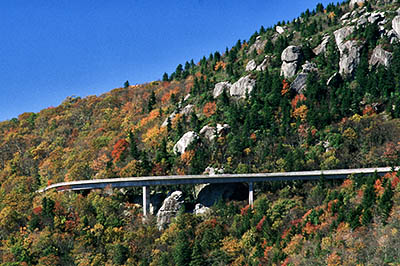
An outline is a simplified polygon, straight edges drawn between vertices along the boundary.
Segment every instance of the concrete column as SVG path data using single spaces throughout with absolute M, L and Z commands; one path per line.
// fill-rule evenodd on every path
M 254 198 L 253 183 L 254 182 L 250 182 L 248 183 L 249 189 L 249 204 L 251 208 L 253 208 Z
M 147 186 L 143 186 L 143 207 L 142 205 L 143 211 L 143 217 L 145 217 L 149 214 L 150 200 L 150 192 L 148 187 Z

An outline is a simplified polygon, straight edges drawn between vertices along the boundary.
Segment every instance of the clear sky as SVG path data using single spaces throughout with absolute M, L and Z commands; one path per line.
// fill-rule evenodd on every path
M 179 63 L 183 64 L 193 58 L 196 62 L 203 56 L 233 46 L 238 39 L 248 39 L 262 25 L 266 27 L 274 25 L 278 21 L 293 19 L 308 8 L 313 9 L 319 1 L 325 5 L 333 1 L 314 0 L 171 0 L 18 0 L 0 1 L 0 16 L 1 20 L 0 33 L 0 121 L 13 118 L 24 112 L 37 112 L 50 106 L 57 106 L 68 96 L 77 96 L 98 95 L 120 86 L 128 79 L 131 85 L 161 79 L 163 72 L 172 73 Z

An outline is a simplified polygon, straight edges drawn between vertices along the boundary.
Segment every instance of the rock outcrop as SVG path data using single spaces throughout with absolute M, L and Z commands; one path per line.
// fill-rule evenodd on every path
M 258 51 L 262 51 L 264 48 L 267 42 L 267 40 L 261 40 L 261 36 L 258 36 L 256 39 L 255 43 L 249 48 L 248 54 L 251 54 L 254 50 Z
M 317 47 L 313 49 L 314 54 L 317 55 L 322 54 L 320 53 L 325 53 L 328 42 L 329 44 L 330 37 L 331 36 L 327 35 L 323 37 L 321 42 Z
M 193 110 L 194 109 L 194 105 L 190 105 L 190 104 L 186 106 L 179 112 L 179 113 L 179 114 L 186 115 L 186 116 L 190 114 Z M 164 127 L 168 125 L 168 118 L 171 122 L 172 121 L 178 113 L 177 110 L 176 112 L 175 110 L 169 117 L 165 119 L 161 126 Z M 190 98 L 190 95 L 189 96 Z
M 373 51 L 373 52 L 369 61 L 370 66 L 382 65 L 386 67 L 389 67 L 390 64 L 392 59 L 392 53 L 389 52 L 384 50 L 379 44 Z
M 213 97 L 216 98 L 220 96 L 223 92 L 224 90 L 229 91 L 232 85 L 232 84 L 228 82 L 220 82 L 216 84 L 213 91 Z
M 218 168 L 216 168 L 208 166 L 205 170 L 203 174 L 207 174 L 212 176 L 218 174 L 222 174 L 224 173 L 224 169 Z
M 350 3 L 349 4 L 351 9 L 352 9 L 361 5 L 364 4 L 365 0 L 350 0 Z M 358 6 L 355 5 L 357 4 Z
M 195 209 L 193 211 L 194 214 L 199 216 L 199 215 L 201 216 L 211 214 L 211 209 L 199 203 L 195 205 Z
M 308 76 L 308 73 L 299 73 L 295 80 L 292 83 L 290 88 L 300 94 L 301 93 L 305 90 Z
M 160 230 L 164 229 L 171 221 L 171 219 L 175 217 L 182 206 L 184 202 L 183 197 L 183 193 L 180 191 L 174 191 L 170 196 L 165 199 L 161 207 L 157 213 L 157 224 Z
M 243 77 L 241 78 L 230 87 L 230 95 L 234 97 L 242 98 L 246 97 L 246 92 L 249 96 L 255 85 L 255 80 L 250 78 L 249 74 L 248 76 Z
M 245 200 L 248 196 L 248 188 L 244 185 L 240 183 L 233 183 L 231 184 L 207 184 L 202 187 L 198 194 L 197 201 L 198 202 L 207 207 L 211 206 L 221 199 L 226 200 Z
M 346 41 L 343 45 L 344 49 L 340 56 L 339 67 L 339 73 L 343 76 L 348 76 L 353 75 L 354 71 L 358 65 L 360 61 L 360 52 L 362 47 L 358 44 L 358 41 Z
M 276 32 L 279 34 L 283 34 L 285 31 L 285 29 L 281 26 L 276 26 Z
M 272 56 L 267 55 L 264 59 L 259 66 L 257 66 L 256 70 L 259 71 L 265 71 L 270 63 L 272 59 Z
M 301 49 L 299 46 L 295 46 L 291 45 L 293 46 L 288 46 L 282 53 L 281 58 L 282 62 L 281 71 L 281 75 L 285 77 L 286 78 L 290 78 L 294 76 L 296 72 L 298 64 L 298 62 L 301 58 L 302 52 L 301 54 Z
M 348 26 L 337 30 L 334 33 L 336 43 L 340 53 L 339 70 L 340 75 L 352 75 L 360 60 L 360 53 L 361 47 L 356 40 L 352 40 L 344 41 L 348 36 L 354 32 L 354 26 Z
M 354 27 L 352 26 L 347 26 L 337 30 L 334 32 L 335 40 L 337 46 L 341 54 L 343 52 L 345 48 L 344 43 L 346 38 L 354 32 Z
M 187 148 L 192 142 L 198 138 L 198 134 L 193 131 L 188 131 L 190 132 L 185 133 L 175 145 L 174 144 L 173 150 L 175 154 L 183 154 Z
M 257 66 L 255 60 L 253 59 L 249 61 L 246 66 L 245 70 L 249 72 L 250 71 L 251 71 L 255 70 Z
M 316 65 L 307 61 L 306 62 L 306 63 L 302 65 L 302 72 L 298 74 L 295 80 L 293 81 L 290 88 L 298 93 L 303 93 L 303 92 L 306 88 L 306 86 L 308 75 L 310 72 L 317 71 Z
M 207 139 L 210 141 L 211 141 L 217 136 L 221 136 L 222 134 L 226 134 L 230 127 L 228 124 L 217 124 L 216 128 L 209 125 L 204 126 L 200 131 L 200 135 L 202 135 Z
M 397 38 L 400 38 L 400 15 L 397 15 L 397 16 L 393 18 L 392 23 L 392 28 L 397 36 Z

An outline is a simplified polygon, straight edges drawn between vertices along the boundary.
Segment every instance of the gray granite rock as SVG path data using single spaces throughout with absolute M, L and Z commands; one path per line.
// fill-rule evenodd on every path
M 230 87 L 230 95 L 234 97 L 242 98 L 246 97 L 246 92 L 249 96 L 255 85 L 255 80 L 250 78 L 249 74 L 248 76 L 243 77 L 241 78 Z
M 373 52 L 369 61 L 370 66 L 382 65 L 386 67 L 389 67 L 390 64 L 392 59 L 392 53 L 389 52 L 384 50 L 379 44 L 373 51 Z
M 192 142 L 198 138 L 198 134 L 193 131 L 188 131 L 190 132 L 185 133 L 175 145 L 174 144 L 173 150 L 175 154 L 183 154 L 187 148 Z
M 220 82 L 216 84 L 213 91 L 213 97 L 216 98 L 220 96 L 223 92 L 224 90 L 229 91 L 232 85 L 228 82 Z
M 399 39 L 400 37 L 400 15 L 397 15 L 392 21 L 392 28 L 396 34 Z
M 180 191 L 174 191 L 170 196 L 165 199 L 160 209 L 158 210 L 157 215 L 157 224 L 160 230 L 164 229 L 171 222 L 172 218 L 176 217 L 177 214 L 180 209 L 184 203 L 183 197 L 183 193 Z
M 317 55 L 322 54 L 320 53 L 325 53 L 328 42 L 329 44 L 330 37 L 331 36 L 327 35 L 323 37 L 321 42 L 317 47 L 313 49 L 314 54 Z
M 346 76 L 351 75 L 353 74 L 360 61 L 360 52 L 362 47 L 359 45 L 357 41 L 346 41 L 346 42 L 342 44 L 343 50 L 343 52 L 341 52 L 339 64 L 339 72 L 342 76 Z
M 253 59 L 251 60 L 247 63 L 246 68 L 245 70 L 249 72 L 250 71 L 251 71 L 255 70 L 257 66 L 255 60 Z
M 356 5 L 360 5 L 365 3 L 365 0 L 350 0 L 349 7 L 353 9 L 354 8 L 358 6 Z

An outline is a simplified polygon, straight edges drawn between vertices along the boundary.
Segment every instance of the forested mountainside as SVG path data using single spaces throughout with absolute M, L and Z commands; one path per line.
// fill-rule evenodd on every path
M 247 40 L 241 40 L 223 53 L 215 52 L 197 62 L 191 60 L 177 67 L 175 73 L 163 75 L 162 80 L 133 86 L 127 81 L 123 86 L 100 96 L 70 97 L 57 107 L 50 107 L 37 113 L 25 113 L 16 118 L 0 123 L 0 265 L 313 265 L 399 265 L 400 189 L 398 174 L 394 172 L 385 176 L 353 176 L 343 181 L 296 182 L 256 184 L 256 205 L 251 209 L 245 201 L 221 200 L 201 214 L 191 212 L 196 201 L 195 188 L 190 186 L 152 188 L 163 198 L 175 190 L 181 190 L 185 203 L 170 224 L 160 231 L 153 215 L 144 221 L 136 198 L 140 196 L 139 189 L 93 191 L 84 193 L 50 191 L 42 195 L 34 191 L 53 183 L 76 180 L 154 175 L 195 174 L 206 172 L 246 173 L 389 166 L 399 165 L 400 139 L 400 2 L 387 0 L 352 0 L 339 4 L 319 5 L 313 10 L 307 10 L 291 22 L 282 21 L 269 28 L 262 27 Z

